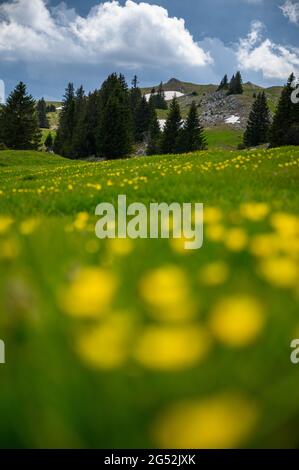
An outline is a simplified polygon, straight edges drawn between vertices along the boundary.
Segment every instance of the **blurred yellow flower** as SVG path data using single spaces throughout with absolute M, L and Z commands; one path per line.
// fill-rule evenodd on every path
M 153 437 L 158 446 L 162 448 L 185 449 L 196 449 L 200 448 L 215 449 L 237 448 L 247 441 L 254 429 L 258 418 L 258 410 L 255 404 L 238 394 L 224 394 L 212 398 L 196 401 L 183 402 L 173 406 L 161 416 L 156 422 L 153 431 Z
M 229 267 L 226 263 L 222 261 L 217 261 L 219 262 L 214 262 L 206 265 L 200 270 L 199 275 L 199 281 L 206 285 L 213 286 L 223 284 L 228 279 L 229 275 Z
M 9 229 L 12 224 L 13 224 L 13 220 L 11 217 L 7 216 L 1 216 L 0 219 L 0 234 L 6 233 Z
M 127 238 L 121 239 L 123 238 L 117 238 L 113 239 L 109 239 L 108 246 L 112 253 L 119 256 L 126 256 L 130 254 L 133 251 L 134 247 L 133 241 L 131 239 Z
M 265 318 L 261 304 L 254 298 L 243 296 L 223 298 L 216 305 L 212 311 L 209 324 L 211 331 L 218 340 L 228 346 L 235 347 L 241 347 L 246 346 L 256 340 L 256 339 L 263 329 L 265 322 Z
M 76 230 L 81 231 L 85 230 L 89 219 L 89 214 L 86 212 L 82 212 L 78 213 L 74 222 L 73 225 Z
M 26 235 L 30 235 L 39 227 L 40 223 L 41 223 L 39 219 L 35 218 L 30 218 L 21 222 L 19 228 L 21 234 Z
M 269 282 L 279 287 L 286 287 L 284 288 L 292 287 L 298 285 L 299 281 L 299 268 L 297 262 L 291 258 L 287 257 L 279 257 L 277 256 L 263 260 L 260 266 L 260 271 L 264 278 Z
M 125 313 L 120 313 L 116 314 L 111 314 L 104 323 L 94 328 L 89 332 L 84 334 L 79 340 L 77 346 L 78 352 L 84 361 L 92 367 L 103 369 L 113 369 L 122 366 L 128 357 L 129 349 L 129 343 L 131 336 L 131 328 L 132 326 L 130 317 Z
M 206 330 L 197 326 L 183 326 L 177 327 L 155 326 L 149 326 L 139 338 L 135 352 L 135 357 L 141 364 L 150 369 L 171 370 L 178 370 L 192 366 L 203 359 L 207 354 L 210 348 L 211 343 L 210 338 Z
M 117 283 L 115 277 L 111 273 L 100 268 L 91 267 L 87 267 L 80 270 L 70 284 L 60 294 L 60 303 L 63 310 L 70 315 L 81 317 L 97 317 L 103 315 L 109 306 L 116 289 Z
M 243 217 L 248 219 L 252 221 L 260 221 L 262 220 L 269 214 L 270 210 L 268 204 L 264 203 L 243 203 L 240 208 L 240 212 Z
M 250 252 L 254 255 L 260 257 L 267 257 L 272 255 L 276 253 L 279 247 L 279 240 L 276 234 L 261 234 L 253 236 L 250 242 Z
M 231 251 L 236 251 L 234 252 L 242 251 L 246 246 L 248 241 L 248 237 L 245 231 L 241 228 L 233 228 L 229 230 L 228 230 L 225 236 L 225 244 L 227 248 Z
M 299 218 L 293 215 L 281 212 L 274 214 L 271 218 L 271 223 L 274 229 L 279 232 L 282 236 L 286 237 L 299 235 Z
M 208 239 L 214 242 L 219 242 L 223 240 L 224 239 L 225 231 L 226 230 L 224 226 L 220 224 L 213 224 L 211 225 L 210 225 L 205 228 L 206 236 Z
M 143 299 L 148 303 L 151 308 L 151 312 L 152 316 L 162 321 L 179 321 L 191 318 L 195 313 L 195 306 L 191 297 L 191 293 L 189 287 L 188 280 L 183 270 L 176 266 L 169 265 L 160 268 L 149 273 L 141 280 L 140 287 L 140 292 Z
M 19 253 L 19 247 L 15 241 L 10 239 L 6 239 L 8 240 L 3 240 L 0 244 L 0 259 L 5 260 L 11 260 L 16 259 Z
M 204 210 L 204 224 L 214 224 L 218 223 L 222 220 L 223 216 L 221 211 L 219 208 L 215 207 L 205 207 Z

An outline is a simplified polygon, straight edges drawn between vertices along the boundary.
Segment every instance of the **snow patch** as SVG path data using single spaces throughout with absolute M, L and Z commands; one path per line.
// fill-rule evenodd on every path
M 179 98 L 183 96 L 184 96 L 184 94 L 180 92 L 176 91 L 166 91 L 164 92 L 165 96 L 165 99 L 166 101 L 170 101 L 175 97 Z M 149 101 L 151 94 L 146 94 L 145 97 L 147 101 Z
M 230 124 L 235 124 L 240 123 L 240 117 L 235 115 L 231 115 L 231 116 L 225 119 L 225 123 Z

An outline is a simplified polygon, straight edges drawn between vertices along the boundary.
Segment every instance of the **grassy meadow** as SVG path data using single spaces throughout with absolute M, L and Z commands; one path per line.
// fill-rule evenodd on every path
M 0 366 L 0 447 L 137 448 L 141 447 L 184 448 L 290 447 L 299 445 L 298 417 L 299 366 L 290 363 L 291 341 L 299 336 L 299 212 L 299 149 L 294 147 L 265 150 L 235 151 L 217 149 L 216 143 L 212 150 L 193 154 L 146 157 L 95 163 L 72 161 L 44 153 L 0 151 L 0 338 L 5 341 L 7 363 Z M 184 251 L 184 240 L 98 240 L 95 235 L 95 206 L 105 201 L 117 204 L 118 194 L 126 194 L 128 202 L 200 202 L 204 204 L 204 246 L 198 251 Z M 228 138 L 227 148 L 235 145 L 236 134 Z

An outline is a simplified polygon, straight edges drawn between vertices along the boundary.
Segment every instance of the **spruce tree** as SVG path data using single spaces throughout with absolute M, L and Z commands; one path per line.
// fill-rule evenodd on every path
M 135 141 L 139 141 L 143 139 L 140 136 L 140 129 L 139 118 L 140 120 L 139 109 L 141 104 L 142 98 L 142 94 L 140 89 L 138 86 L 138 79 L 136 75 L 135 75 L 132 81 L 132 87 L 130 91 L 131 113 L 132 111 L 133 125 L 134 129 L 133 129 Z
M 178 140 L 179 134 L 181 127 L 182 120 L 179 103 L 175 97 L 174 97 L 170 105 L 169 111 L 161 139 L 161 152 L 166 154 L 173 153 L 177 151 Z
M 53 138 L 51 132 L 49 132 L 45 140 L 44 144 L 47 150 L 48 151 L 52 150 L 53 146 Z
M 143 96 L 136 110 L 135 115 L 135 140 L 138 142 L 142 142 L 144 139 L 146 134 L 149 130 L 150 120 L 150 107 L 145 97 L 146 96 Z
M 193 101 L 190 108 L 188 115 L 183 128 L 180 132 L 180 135 L 178 141 L 178 151 L 182 152 L 189 152 L 206 149 L 207 145 L 207 142 L 204 134 L 204 130 L 200 123 L 197 107 L 195 102 Z
M 217 91 L 220 91 L 224 89 L 225 90 L 227 90 L 229 86 L 228 81 L 228 77 L 226 73 L 225 75 L 221 81 L 218 87 Z
M 230 82 L 228 90 L 227 95 L 241 94 L 243 93 L 243 89 L 241 73 L 239 71 L 235 74 L 237 75 L 233 75 Z
M 246 130 L 244 134 L 244 146 L 249 147 L 260 145 L 267 142 L 269 137 L 270 121 L 270 117 L 269 110 L 265 93 L 259 93 L 253 104 L 249 117 Z
M 69 83 L 66 89 L 65 94 L 63 98 L 62 109 L 60 114 L 59 123 L 57 134 L 55 141 L 54 149 L 55 153 L 59 154 L 66 157 L 72 158 L 72 149 L 74 129 L 75 119 L 74 121 L 75 113 L 75 95 L 73 83 Z
M 102 86 L 100 94 L 100 102 L 101 112 L 100 121 L 97 132 L 97 151 L 99 156 L 110 159 L 115 158 L 120 158 L 128 155 L 132 152 L 133 135 L 132 114 L 131 109 L 129 92 L 123 76 L 121 75 L 112 74 L 107 79 Z
M 149 127 L 148 138 L 147 155 L 156 155 L 160 153 L 160 147 L 161 131 L 155 108 L 153 106 L 149 105 Z
M 41 133 L 39 127 L 38 119 L 36 111 L 36 103 L 31 95 L 27 94 L 25 83 L 20 82 L 9 96 L 5 105 L 2 110 L 2 129 L 1 133 L 3 142 L 8 148 L 23 150 L 36 150 L 40 147 Z
M 299 105 L 292 102 L 291 97 L 293 90 L 294 92 L 293 83 L 295 79 L 294 74 L 291 74 L 286 85 L 283 89 L 273 121 L 270 134 L 270 143 L 271 147 L 277 147 L 285 145 L 296 145 L 296 128 L 299 123 Z
M 43 97 L 42 99 L 37 102 L 37 112 L 39 123 L 39 127 L 48 129 L 49 127 L 49 122 L 47 116 L 47 106 L 45 101 Z
M 74 111 L 74 127 L 72 139 L 71 154 L 70 156 L 75 159 L 87 156 L 86 153 L 86 142 L 85 121 L 86 115 L 87 99 L 83 88 L 82 86 L 77 89 L 75 96 Z
M 156 96 L 156 108 L 159 109 L 167 109 L 167 103 L 165 99 L 165 94 L 163 88 L 163 83 L 161 82 L 158 88 Z

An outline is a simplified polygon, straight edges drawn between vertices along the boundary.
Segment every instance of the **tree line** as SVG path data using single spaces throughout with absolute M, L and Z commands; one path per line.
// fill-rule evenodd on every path
M 225 75 L 221 81 L 218 87 L 217 91 L 226 91 L 227 96 L 228 95 L 243 94 L 243 84 L 242 77 L 240 71 L 237 71 L 237 73 L 233 75 L 230 81 L 228 81 L 228 76 L 226 73 Z

